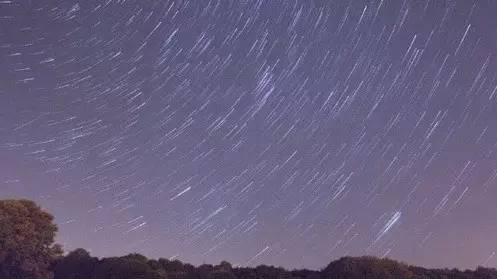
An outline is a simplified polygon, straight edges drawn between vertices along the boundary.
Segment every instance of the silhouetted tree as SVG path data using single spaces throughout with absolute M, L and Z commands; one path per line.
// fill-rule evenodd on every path
M 475 275 L 478 276 L 483 279 L 497 279 L 497 270 L 493 268 L 477 267 L 477 269 L 475 271 Z
M 53 216 L 43 210 L 33 202 L 28 200 L 0 200 L 0 278 L 10 278 L 21 279 L 25 278 L 34 279 L 45 279 L 52 278 L 52 273 L 50 268 L 55 259 L 63 253 L 59 245 L 54 245 L 54 240 L 57 228 L 53 221 Z
M 120 257 L 105 258 L 98 262 L 92 274 L 91 279 L 161 279 L 166 278 L 164 274 L 160 274 L 157 270 L 153 270 L 148 264 L 148 260 L 143 256 L 136 254 L 131 254 L 131 255 Z
M 167 272 L 184 272 L 184 265 L 181 261 L 177 260 L 169 261 L 171 260 L 161 258 L 160 260 L 159 258 L 159 262 L 163 269 Z
M 295 270 L 291 271 L 291 274 L 292 278 L 312 279 L 320 279 L 321 277 L 320 273 L 318 271 L 303 269 L 301 270 Z
M 83 249 L 76 249 L 57 262 L 55 269 L 55 279 L 90 279 L 92 274 L 95 267 L 98 262 L 98 259 L 90 256 L 89 252 Z
M 330 263 L 323 271 L 301 270 L 288 271 L 279 267 L 261 265 L 254 268 L 233 267 L 229 262 L 224 261 L 216 265 L 204 264 L 197 267 L 177 260 L 172 261 L 167 259 L 151 260 L 140 254 L 130 254 L 126 256 L 99 259 L 91 256 L 85 249 L 77 249 L 62 257 L 62 251 L 60 246 L 54 244 L 54 239 L 57 228 L 53 221 L 53 217 L 39 208 L 34 202 L 23 200 L 2 200 L 0 204 L 0 279 L 52 279 L 52 269 L 55 273 L 54 279 L 237 279 L 421 279 L 497 279 L 497 269 L 480 267 L 473 271 L 469 270 L 461 271 L 457 269 L 430 269 L 414 266 L 407 266 L 406 264 L 388 259 L 382 259 L 368 256 L 360 257 L 345 257 Z
M 215 270 L 219 272 L 219 271 L 224 272 L 231 272 L 232 270 L 232 266 L 229 262 L 225 261 L 221 261 L 216 267 L 215 265 Z
M 345 257 L 333 262 L 324 269 L 322 273 L 323 277 L 321 278 L 340 279 L 384 279 L 405 278 L 407 279 L 414 278 L 414 274 L 409 269 L 407 265 L 388 259 L 381 259 L 373 257 L 365 256 L 355 258 L 349 257 Z

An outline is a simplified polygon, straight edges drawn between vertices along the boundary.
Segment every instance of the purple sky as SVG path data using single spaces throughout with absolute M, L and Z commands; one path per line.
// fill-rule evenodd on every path
M 61 230 L 57 239 L 68 250 L 83 246 L 97 256 L 121 255 L 136 251 L 152 257 L 173 257 L 196 264 L 226 261 L 243 265 L 272 264 L 287 267 L 320 268 L 340 256 L 373 254 L 427 266 L 474 267 L 478 265 L 497 266 L 497 87 L 497 1 L 317 1 L 94 1 L 0 0 L 0 198 L 23 197 L 34 199 L 54 214 Z

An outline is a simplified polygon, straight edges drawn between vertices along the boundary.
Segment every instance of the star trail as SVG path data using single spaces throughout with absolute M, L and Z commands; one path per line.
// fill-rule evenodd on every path
M 94 1 L 0 0 L 0 197 L 27 197 L 35 200 L 53 213 L 60 228 L 57 241 L 68 251 L 82 246 L 98 257 L 138 252 L 151 257 L 175 258 L 196 264 L 229 261 L 234 264 L 251 266 L 263 263 L 293 268 L 322 268 L 332 260 L 345 255 L 377 255 L 432 267 L 454 267 L 497 266 L 497 227 L 497 1 L 392 1 L 223 1 L 142 1 L 120 0 Z

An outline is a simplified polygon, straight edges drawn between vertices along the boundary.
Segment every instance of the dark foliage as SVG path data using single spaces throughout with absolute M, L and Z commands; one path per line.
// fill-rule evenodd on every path
M 409 278 L 415 278 L 413 272 L 408 267 L 408 266 L 389 259 L 380 259 L 372 257 L 359 257 L 357 258 L 345 257 L 329 264 L 322 272 L 324 278 L 351 279 L 359 278 L 378 279 Z
M 0 278 L 33 279 L 48 279 L 53 277 L 50 268 L 52 263 L 62 252 L 60 246 L 54 244 L 54 239 L 57 227 L 53 222 L 53 216 L 44 211 L 32 201 L 26 200 L 0 200 Z
M 497 279 L 497 270 L 493 269 L 480 267 L 473 271 L 462 271 L 455 269 L 426 269 L 421 267 L 411 266 L 389 259 L 382 259 L 368 256 L 362 257 L 345 257 L 331 263 L 321 271 L 304 270 L 297 270 L 289 271 L 278 267 L 262 265 L 253 268 L 243 267 L 234 267 L 229 263 L 224 261 L 217 265 L 210 265 L 206 264 L 195 267 L 177 260 L 171 261 L 166 259 L 150 260 L 138 254 L 134 254 L 122 257 L 106 258 L 99 260 L 90 256 L 86 251 L 79 249 L 70 253 L 63 259 L 58 261 L 55 271 L 55 279 L 126 279 L 130 278 L 143 279 L 223 279 L 336 279 L 458 279 Z
M 88 275 L 93 273 L 94 268 L 98 262 L 98 259 L 90 256 L 90 255 L 86 250 L 82 249 L 78 249 L 73 251 L 66 256 L 57 263 L 55 269 L 55 279 L 79 279 L 88 278 Z
M 0 200 L 0 279 L 147 279 L 398 279 L 497 279 L 497 269 L 479 267 L 475 270 L 462 271 L 455 269 L 428 269 L 409 265 L 392 260 L 366 256 L 362 257 L 344 257 L 331 263 L 320 271 L 304 270 L 306 269 L 289 271 L 279 267 L 261 265 L 253 268 L 243 267 L 234 267 L 228 262 L 224 261 L 216 265 L 204 264 L 197 267 L 177 260 L 170 260 L 161 258 L 157 260 L 149 259 L 139 254 L 131 254 L 126 256 L 97 259 L 84 249 L 77 249 L 62 257 L 60 247 L 53 243 L 57 227 L 52 223 L 53 217 L 40 209 L 37 205 L 30 201 L 22 200 Z

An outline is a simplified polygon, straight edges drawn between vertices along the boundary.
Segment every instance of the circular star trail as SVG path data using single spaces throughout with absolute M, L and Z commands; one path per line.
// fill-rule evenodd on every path
M 270 264 L 296 268 L 318 268 L 343 255 L 378 255 L 429 266 L 473 267 L 477 265 L 496 265 L 497 238 L 497 48 L 496 1 L 235 1 L 27 1 L 0 0 L 0 197 L 29 197 L 54 213 L 60 228 L 58 240 L 68 250 L 83 246 L 99 257 L 137 252 L 153 257 L 172 257 L 196 264 L 226 260 L 238 265 Z

